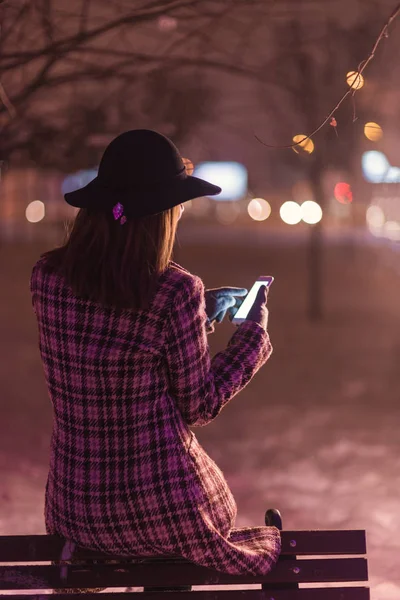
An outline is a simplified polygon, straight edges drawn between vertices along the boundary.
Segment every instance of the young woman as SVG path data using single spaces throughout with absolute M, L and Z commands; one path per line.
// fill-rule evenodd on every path
M 54 414 L 50 464 L 45 501 L 46 530 L 84 547 L 125 556 L 173 553 L 210 568 L 234 574 L 268 573 L 280 553 L 280 532 L 274 527 L 235 528 L 236 504 L 222 473 L 202 448 L 190 427 L 207 425 L 250 380 L 272 353 L 267 328 L 266 288 L 261 289 L 248 320 L 237 328 L 226 349 L 211 360 L 206 334 L 246 290 L 227 288 L 205 291 L 201 280 L 171 260 L 176 228 L 186 200 L 219 193 L 221 188 L 187 174 L 178 151 L 169 139 L 151 130 L 134 130 L 119 135 L 105 150 L 97 177 L 84 188 L 65 195 L 66 202 L 80 208 L 66 244 L 43 255 L 32 270 L 31 289 L 39 331 L 40 350 Z

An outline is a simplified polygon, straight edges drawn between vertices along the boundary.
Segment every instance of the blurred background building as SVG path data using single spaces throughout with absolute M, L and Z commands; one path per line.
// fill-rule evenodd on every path
M 0 221 L 3 238 L 30 239 L 61 230 L 63 221 L 74 215 L 62 202 L 63 184 L 78 187 L 92 178 L 105 145 L 117 134 L 129 128 L 152 127 L 172 137 L 196 169 L 203 161 L 236 162 L 245 167 L 248 181 L 241 194 L 196 203 L 185 212 L 185 222 L 211 221 L 224 227 L 253 226 L 267 233 L 275 228 L 289 235 L 297 233 L 307 220 L 328 230 L 368 230 L 377 237 L 397 243 L 400 237 L 399 193 L 400 153 L 398 63 L 389 59 L 398 50 L 399 36 L 384 40 L 368 70 L 355 81 L 359 63 L 366 58 L 391 6 L 392 2 L 319 2 L 311 0 L 278 2 L 236 1 L 161 3 L 134 9 L 127 2 L 56 2 L 28 4 L 19 0 L 2 7 L 3 27 L 1 60 L 3 100 L 0 104 L 2 180 L 0 191 Z M 318 127 L 350 84 L 355 91 L 313 139 L 303 139 Z M 378 158 L 384 155 L 393 172 L 389 178 Z M 316 202 L 322 211 L 319 219 L 311 204 L 299 209 L 305 202 Z M 369 156 L 367 170 L 361 166 Z M 295 148 L 280 148 L 298 142 Z

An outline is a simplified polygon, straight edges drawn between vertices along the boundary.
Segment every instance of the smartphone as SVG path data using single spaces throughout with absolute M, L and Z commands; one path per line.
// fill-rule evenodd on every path
M 232 323 L 239 324 L 245 321 L 257 295 L 259 289 L 262 285 L 269 287 L 272 283 L 274 281 L 274 277 L 270 276 L 260 276 L 253 285 L 243 302 L 236 313 L 232 319 Z

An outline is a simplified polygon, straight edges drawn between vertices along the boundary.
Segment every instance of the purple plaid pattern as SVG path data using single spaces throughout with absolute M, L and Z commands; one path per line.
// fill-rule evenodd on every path
M 47 384 L 54 411 L 50 464 L 45 501 L 45 519 L 48 533 L 56 533 L 85 547 L 126 556 L 174 553 L 205 566 L 233 574 L 268 573 L 280 554 L 280 533 L 275 527 L 235 528 L 236 504 L 223 474 L 201 446 L 189 426 L 205 425 L 215 418 L 227 402 L 245 386 L 268 358 L 272 350 L 268 335 L 257 323 L 247 322 L 239 326 L 225 350 L 211 360 L 207 341 L 204 287 L 200 279 L 173 262 L 160 278 L 158 288 L 148 310 L 136 311 L 108 309 L 74 296 L 61 277 L 47 268 L 43 258 L 34 267 L 31 280 L 31 292 L 39 330 L 39 344 Z

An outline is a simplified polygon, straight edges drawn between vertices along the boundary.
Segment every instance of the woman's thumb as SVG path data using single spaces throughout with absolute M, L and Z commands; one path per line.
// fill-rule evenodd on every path
M 263 303 L 267 300 L 268 294 L 268 286 L 266 285 L 262 285 L 258 291 L 256 298 L 256 301 L 259 303 Z

